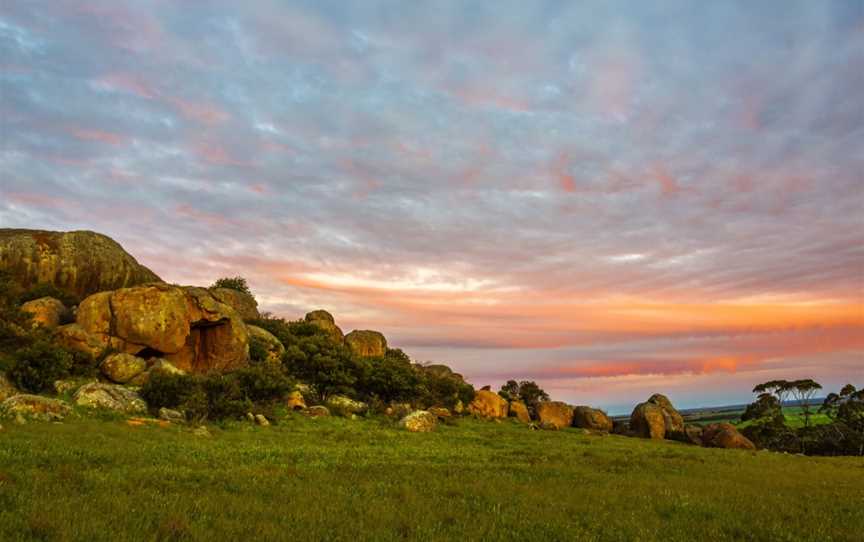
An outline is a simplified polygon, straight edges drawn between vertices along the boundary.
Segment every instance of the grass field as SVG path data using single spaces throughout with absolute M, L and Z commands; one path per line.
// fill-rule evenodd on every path
M 749 422 L 740 422 L 740 418 L 744 410 L 740 411 L 730 411 L 715 413 L 709 412 L 703 415 L 689 415 L 685 418 L 688 423 L 694 423 L 703 424 L 725 422 L 732 423 L 738 425 L 745 425 Z M 787 425 L 792 428 L 800 428 L 805 426 L 805 418 L 802 408 L 797 406 L 788 406 L 783 408 L 783 412 Z M 831 423 L 832 421 L 828 416 L 822 413 L 818 413 L 818 405 L 810 408 L 810 425 L 819 425 Z
M 701 448 L 670 442 L 654 442 L 617 436 L 588 436 L 577 430 L 535 433 L 515 424 L 464 420 L 430 434 L 407 434 L 383 420 L 308 419 L 296 416 L 268 429 L 242 424 L 211 428 L 212 438 L 199 437 L 180 427 L 130 427 L 122 421 L 80 420 L 66 423 L 7 426 L 0 434 L 0 540 L 120 541 L 129 540 L 326 540 L 330 541 L 393 540 L 651 540 L 860 541 L 864 526 L 864 460 L 857 458 L 824 458 Z

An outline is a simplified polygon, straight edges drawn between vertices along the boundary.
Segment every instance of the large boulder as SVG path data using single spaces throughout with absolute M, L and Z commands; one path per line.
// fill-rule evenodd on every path
M 613 426 L 613 422 L 603 411 L 587 406 L 576 406 L 573 410 L 573 425 L 576 427 L 598 431 L 612 432 Z
M 19 394 L 19 392 L 9 379 L 6 377 L 4 373 L 0 372 L 0 402 L 4 401 L 8 398 Z
M 3 417 L 14 418 L 18 417 L 41 421 L 58 421 L 63 419 L 71 413 L 72 409 L 66 402 L 37 395 L 23 394 L 19 394 L 6 399 L 0 405 L 0 413 Z
M 755 450 L 756 448 L 753 442 L 739 432 L 734 425 L 727 423 L 714 423 L 704 427 L 702 433 L 702 444 L 707 447 Z
M 436 428 L 438 421 L 438 417 L 433 413 L 426 411 L 416 411 L 409 414 L 400 420 L 399 426 L 404 428 L 410 432 L 431 432 Z
M 253 325 L 246 325 L 250 340 L 254 339 L 259 341 L 265 348 L 267 352 L 267 361 L 271 363 L 281 363 L 281 358 L 285 351 L 285 347 L 280 340 L 267 330 Z
M 260 318 L 257 301 L 252 295 L 229 288 L 214 287 L 209 289 L 210 293 L 219 301 L 233 308 L 243 320 L 252 320 Z
M 80 387 L 75 393 L 73 397 L 76 404 L 85 407 L 106 409 L 130 414 L 147 412 L 147 405 L 137 393 L 121 385 L 98 383 L 93 382 Z
M 664 414 L 662 408 L 653 403 L 645 402 L 637 405 L 631 414 L 630 423 L 630 429 L 636 436 L 644 438 L 659 439 L 665 438 L 666 432 L 666 426 Z
M 331 412 L 338 415 L 347 416 L 358 415 L 365 414 L 368 410 L 368 405 L 363 402 L 354 400 L 344 396 L 339 395 L 329 396 L 326 402 L 326 405 Z
M 693 424 L 686 424 L 683 431 L 671 433 L 667 435 L 667 438 L 688 444 L 692 444 L 702 446 L 702 441 L 703 429 L 701 426 Z
M 519 422 L 526 423 L 531 423 L 531 417 L 528 409 L 524 402 L 520 401 L 511 401 L 509 407 L 509 415 L 516 418 Z
M 122 353 L 118 353 L 107 356 L 100 366 L 100 370 L 105 377 L 114 382 L 122 384 L 130 381 L 146 371 L 148 367 L 147 360 L 130 354 Z
M 386 354 L 387 348 L 387 342 L 383 334 L 379 332 L 370 330 L 354 330 L 345 336 L 344 340 L 354 354 L 361 357 L 367 357 L 371 358 L 382 357 Z
M 33 326 L 42 326 L 48 329 L 56 329 L 69 315 L 69 311 L 61 301 L 52 297 L 44 297 L 21 304 L 21 310 L 31 315 Z
M 468 412 L 477 417 L 493 419 L 505 418 L 508 416 L 509 408 L 508 402 L 496 393 L 489 390 L 482 390 L 477 391 L 474 398 L 468 407 Z
M 563 402 L 555 401 L 544 401 L 539 403 L 536 408 L 537 414 L 541 427 L 545 427 L 561 429 L 571 426 L 573 421 L 573 408 Z
M 153 282 L 161 282 L 160 278 L 147 268 L 141 265 L 117 243 L 106 236 L 87 231 L 62 232 L 16 229 L 0 229 L 0 270 L 7 271 L 22 288 L 27 289 L 39 283 L 49 283 L 60 289 L 77 297 L 82 298 L 100 291 L 111 290 Z
M 685 425 L 684 420 L 680 413 L 676 410 L 669 399 L 665 396 L 661 394 L 653 394 L 648 400 L 649 403 L 653 403 L 661 408 L 663 412 L 665 428 L 667 436 L 672 433 L 680 433 L 684 431 Z
M 78 328 L 60 329 L 61 343 L 87 350 L 98 344 L 145 358 L 164 358 L 181 370 L 199 373 L 228 371 L 245 366 L 248 362 L 248 333 L 245 324 L 235 310 L 216 299 L 207 289 L 159 284 L 141 286 L 96 294 L 85 299 L 79 307 L 77 319 Z M 89 336 L 80 336 L 81 329 Z
M 325 331 L 336 343 L 341 343 L 345 339 L 342 331 L 335 323 L 334 317 L 328 312 L 324 310 L 315 310 L 305 315 L 306 322 L 310 323 Z
M 292 410 L 302 410 L 308 407 L 302 394 L 299 390 L 294 390 L 287 396 L 286 401 L 286 407 Z

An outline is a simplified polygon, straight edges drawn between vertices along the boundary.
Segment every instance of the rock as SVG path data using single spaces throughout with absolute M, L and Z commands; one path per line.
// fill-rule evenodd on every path
M 597 431 L 611 432 L 613 428 L 612 420 L 601 410 L 592 408 L 588 406 L 576 406 L 573 410 L 573 425 L 576 427 Z
M 53 383 L 54 390 L 59 395 L 73 392 L 87 384 L 96 382 L 96 380 L 91 378 L 70 378 L 68 379 L 58 380 Z
M 248 422 L 255 423 L 255 415 L 251 412 L 247 412 L 245 416 Z
M 306 408 L 305 400 L 302 394 L 299 390 L 295 390 L 290 393 L 286 399 L 286 405 L 289 409 L 294 410 L 302 410 Z
M 345 336 L 345 342 L 354 354 L 361 357 L 375 358 L 382 357 L 386 354 L 387 348 L 387 342 L 383 334 L 379 332 L 370 330 L 355 330 Z
M 306 314 L 305 318 L 306 322 L 313 324 L 326 332 L 337 343 L 342 343 L 344 339 L 344 336 L 342 331 L 335 323 L 333 316 L 328 312 L 324 310 L 316 310 Z
M 258 414 L 253 417 L 258 426 L 267 427 L 271 426 L 269 421 L 268 421 L 266 417 L 261 414 Z
M 97 292 L 162 281 L 153 272 L 141 265 L 118 244 L 106 236 L 87 231 L 61 232 L 15 229 L 0 229 L 0 270 L 9 272 L 13 280 L 25 290 L 39 283 L 49 283 L 61 290 L 82 298 Z
M 213 436 L 212 435 L 209 430 L 206 426 L 199 426 L 192 431 L 192 434 L 199 437 L 209 438 Z
M 26 425 L 27 421 L 25 417 L 19 412 L 15 414 L 14 421 L 15 424 L 20 426 L 22 425 Z
M 456 404 L 454 405 L 453 412 L 456 414 L 461 414 L 464 412 L 465 408 L 463 403 L 461 400 L 457 400 Z
M 0 403 L 11 397 L 20 393 L 17 389 L 12 383 L 5 375 L 5 373 L 0 372 Z
M 658 406 L 663 410 L 664 422 L 666 433 L 677 432 L 683 432 L 685 426 L 683 418 L 680 414 L 674 407 L 669 399 L 665 396 L 661 394 L 654 394 L 649 398 L 647 402 L 652 403 Z
M 257 301 L 252 295 L 229 288 L 221 288 L 217 287 L 208 289 L 216 300 L 229 306 L 244 320 L 252 320 L 260 318 Z
M 519 422 L 524 423 L 531 423 L 531 417 L 529 411 L 523 401 L 511 401 L 509 407 L 509 415 L 516 418 Z
M 399 426 L 404 428 L 410 432 L 431 432 L 437 427 L 438 421 L 438 416 L 428 411 L 415 411 L 402 418 L 399 422 Z
M 502 418 L 506 418 L 508 414 L 509 408 L 508 402 L 496 393 L 489 390 L 481 390 L 476 393 L 474 398 L 468 407 L 468 412 L 477 417 L 493 419 Z
M 411 413 L 413 410 L 412 406 L 408 403 L 391 403 L 385 410 L 385 415 L 401 419 Z
M 148 367 L 147 360 L 129 354 L 121 353 L 107 356 L 100 366 L 100 370 L 103 375 L 110 380 L 116 383 L 127 383 L 146 371 Z
M 108 347 L 122 347 L 122 341 L 118 341 L 112 346 L 111 337 L 107 335 L 97 335 L 89 333 L 79 324 L 75 323 L 61 326 L 56 329 L 54 335 L 54 341 L 59 345 L 71 350 L 79 351 L 89 355 L 94 358 L 99 358 L 105 351 Z
M 536 425 L 538 429 L 545 430 L 558 430 L 562 427 L 558 423 L 548 420 L 544 420 L 546 421 L 541 421 Z
M 633 436 L 630 430 L 629 421 L 623 420 L 613 420 L 613 426 L 612 433 L 618 435 Z
M 558 429 L 562 429 L 571 426 L 573 421 L 573 409 L 568 405 L 562 402 L 556 401 L 544 401 L 539 403 L 536 408 L 538 418 L 542 428 L 544 424 L 546 425 L 553 425 Z
M 268 353 L 267 361 L 273 363 L 279 364 L 285 351 L 285 347 L 278 338 L 265 329 L 252 325 L 246 325 L 250 339 L 257 339 L 263 343 Z
M 101 344 L 143 358 L 164 358 L 179 369 L 195 373 L 224 372 L 248 365 L 248 332 L 239 315 L 229 306 L 216 300 L 208 290 L 201 288 L 172 286 L 164 284 L 151 284 L 97 294 L 86 298 L 79 306 L 77 323 L 90 337 L 77 337 L 79 330 L 62 331 L 64 335 L 76 335 L 76 340 L 67 342 L 81 344 L 87 347 L 91 344 Z
M 702 446 L 702 436 L 703 430 L 701 426 L 692 424 L 686 424 L 683 431 L 675 431 L 667 433 L 666 437 L 680 442 Z
M 148 366 L 148 370 L 136 376 L 127 383 L 129 385 L 142 386 L 150 380 L 151 375 L 157 374 L 178 375 L 184 375 L 187 373 L 179 369 L 169 362 L 161 358 L 154 358 L 147 360 Z
M 325 417 L 330 416 L 330 412 L 328 408 L 324 406 L 312 406 L 303 411 L 303 413 L 310 417 L 316 418 L 317 417 Z
M 428 409 L 428 412 L 433 415 L 440 419 L 445 419 L 453 417 L 451 413 L 448 408 L 441 407 L 433 407 Z
M 98 383 L 91 383 L 78 388 L 73 397 L 75 403 L 80 406 L 105 409 L 131 414 L 143 413 L 148 409 L 146 404 L 137 393 L 121 385 Z
M 707 447 L 755 450 L 756 446 L 746 437 L 740 433 L 734 425 L 727 423 L 715 423 L 707 425 L 703 428 L 702 437 L 702 444 Z
M 30 314 L 34 327 L 41 325 L 47 329 L 56 329 L 65 320 L 70 316 L 69 311 L 61 301 L 52 297 L 44 297 L 27 302 L 21 305 L 21 310 Z
M 14 418 L 16 421 L 30 419 L 41 421 L 54 421 L 61 420 L 71 413 L 72 409 L 67 403 L 61 400 L 44 397 L 36 395 L 24 394 L 19 394 L 6 399 L 0 405 L 0 413 L 3 417 Z
M 4 431 L 2 430 L 4 429 L 2 424 L 0 424 L 0 431 Z
M 368 405 L 365 403 L 351 399 L 347 397 L 338 395 L 328 397 L 326 405 L 332 413 L 343 416 L 358 415 L 366 413 L 368 409 Z
M 654 403 L 646 402 L 640 404 L 635 407 L 631 415 L 630 422 L 630 429 L 637 437 L 656 439 L 664 439 L 666 432 L 666 423 L 663 409 Z
M 177 424 L 185 423 L 185 416 L 179 411 L 163 407 L 159 409 L 158 414 L 160 419 L 168 421 L 172 423 L 179 423 Z

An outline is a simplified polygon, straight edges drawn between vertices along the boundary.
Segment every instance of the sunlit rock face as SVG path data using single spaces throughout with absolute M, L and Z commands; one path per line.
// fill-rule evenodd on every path
M 242 319 L 234 309 L 216 299 L 206 288 L 181 287 L 162 284 L 141 286 L 96 294 L 85 299 L 79 306 L 76 324 L 68 330 L 61 328 L 59 335 L 75 337 L 66 342 L 71 346 L 78 344 L 89 350 L 97 344 L 144 358 L 164 358 L 179 369 L 189 372 L 204 373 L 214 371 L 228 371 L 248 364 L 248 331 Z
M 217 300 L 233 308 L 240 316 L 244 320 L 252 320 L 260 318 L 257 301 L 252 295 L 229 288 L 218 288 L 210 288 L 210 292 Z
M 379 332 L 370 330 L 355 330 L 345 336 L 345 341 L 353 353 L 361 357 L 382 357 L 386 354 L 387 348 L 387 342 L 385 336 Z
M 140 264 L 117 243 L 107 236 L 87 231 L 62 232 L 16 229 L 0 229 L 0 270 L 8 272 L 21 287 L 26 289 L 40 283 L 50 283 L 62 290 L 81 298 L 97 292 L 162 281 L 157 275 Z
M 327 333 L 335 342 L 339 343 L 343 342 L 344 338 L 342 330 L 336 325 L 334 317 L 330 313 L 325 310 L 316 310 L 306 314 L 305 318 L 306 322 L 313 324 Z

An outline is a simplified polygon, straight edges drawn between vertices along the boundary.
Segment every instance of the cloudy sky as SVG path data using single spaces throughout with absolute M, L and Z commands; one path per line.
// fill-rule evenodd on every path
M 521 378 L 537 379 L 555 398 L 622 411 L 657 390 L 682 406 L 748 401 L 752 385 L 773 378 L 814 377 L 828 387 L 864 382 L 864 8 L 860 1 L 695 2 L 355 1 L 2 1 L 0 9 L 0 226 L 94 230 L 109 234 L 168 282 L 206 284 L 223 275 L 246 275 L 264 309 L 292 319 L 320 306 L 333 312 L 343 329 L 377 328 L 414 358 L 448 363 L 479 386 Z

